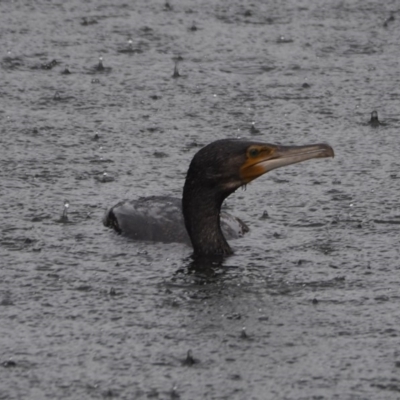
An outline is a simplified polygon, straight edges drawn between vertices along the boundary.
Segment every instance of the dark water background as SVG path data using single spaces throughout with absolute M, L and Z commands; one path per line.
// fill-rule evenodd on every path
M 173 1 L 169 10 L 162 1 L 24 1 L 0 1 L 1 72 L 0 101 L 1 202 L 0 265 L 0 399 L 400 399 L 400 272 L 398 242 L 400 218 L 399 189 L 400 25 L 399 2 L 359 1 Z M 134 243 L 112 233 L 100 224 L 104 209 L 122 199 L 164 194 L 180 196 L 186 169 L 196 149 L 215 139 L 238 136 L 285 144 L 330 143 L 337 153 L 334 160 L 315 160 L 271 172 L 228 199 L 227 206 L 252 227 L 247 237 L 231 243 L 237 254 L 209 274 L 190 273 L 188 266 L 191 249 L 183 245 Z M 367 123 L 374 108 L 384 125 L 374 128 Z M 69 223 L 60 222 L 65 200 L 69 200 Z M 171 78 L 176 57 L 181 57 L 179 78 Z M 196 363 L 185 365 L 186 351 L 191 350 Z M 95 69 L 101 56 L 105 70 Z M 253 121 L 259 134 L 249 132 Z M 260 218 L 265 210 L 270 218 Z

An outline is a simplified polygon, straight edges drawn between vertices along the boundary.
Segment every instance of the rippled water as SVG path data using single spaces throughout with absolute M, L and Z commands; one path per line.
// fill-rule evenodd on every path
M 400 397 L 399 302 L 400 271 L 398 243 L 400 218 L 399 183 L 400 29 L 397 3 L 372 1 L 337 2 L 287 1 L 283 2 L 171 1 L 168 8 L 163 1 L 1 2 L 1 155 L 0 314 L 0 399 L 75 399 L 80 398 L 167 399 L 396 399 Z M 212 269 L 190 264 L 191 249 L 183 245 L 135 243 L 112 233 L 100 224 L 104 209 L 124 198 L 166 194 L 180 195 L 188 163 L 199 147 L 215 139 L 239 136 L 286 144 L 329 142 L 337 153 L 334 160 L 315 160 L 272 172 L 229 198 L 226 205 L 251 226 L 251 232 L 244 238 L 231 243 L 237 254 Z M 377 109 L 382 125 L 374 129 L 368 122 L 372 111 Z M 66 199 L 69 203 L 67 222 L 61 218 Z M 174 63 L 177 58 L 180 77 L 173 78 Z M 189 349 L 195 359 L 185 362 Z M 250 131 L 253 121 L 259 133 Z M 97 67 L 101 56 L 104 69 Z

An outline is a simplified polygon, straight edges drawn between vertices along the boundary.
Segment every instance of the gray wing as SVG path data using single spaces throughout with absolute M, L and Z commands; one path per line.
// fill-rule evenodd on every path
M 185 243 L 190 245 L 190 240 L 185 227 L 182 211 L 181 199 L 170 197 L 164 197 L 154 196 L 131 201 L 124 201 L 117 204 L 108 210 L 103 217 L 103 224 L 108 227 L 112 228 L 118 232 L 135 240 L 150 241 L 169 243 L 176 242 Z M 221 227 L 226 239 L 232 239 L 240 237 L 249 230 L 246 224 L 239 219 L 226 212 L 221 212 Z
M 104 225 L 112 228 L 124 235 L 136 240 L 165 242 L 163 243 L 180 242 L 190 244 L 190 240 L 186 231 L 183 218 L 180 199 L 169 197 L 155 197 L 141 198 L 134 201 L 124 201 L 119 203 L 107 211 L 103 219 Z

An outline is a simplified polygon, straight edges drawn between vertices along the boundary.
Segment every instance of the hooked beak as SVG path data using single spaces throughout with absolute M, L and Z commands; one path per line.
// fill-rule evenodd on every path
M 262 175 L 274 169 L 293 164 L 316 158 L 321 158 L 334 157 L 334 152 L 331 146 L 324 144 L 319 144 L 299 146 L 289 146 L 269 145 L 270 144 L 256 146 L 248 151 L 246 161 L 242 166 L 240 171 L 241 177 L 245 184 Z M 254 152 L 255 148 L 258 152 Z

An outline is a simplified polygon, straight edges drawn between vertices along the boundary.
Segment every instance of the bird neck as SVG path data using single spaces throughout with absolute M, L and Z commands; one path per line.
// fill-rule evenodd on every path
M 204 187 L 197 185 L 195 181 L 187 180 L 185 184 L 183 193 L 182 206 L 186 229 L 191 240 L 194 251 L 194 256 L 223 256 L 232 254 L 232 250 L 223 235 L 220 224 L 220 210 L 225 197 L 215 188 Z

